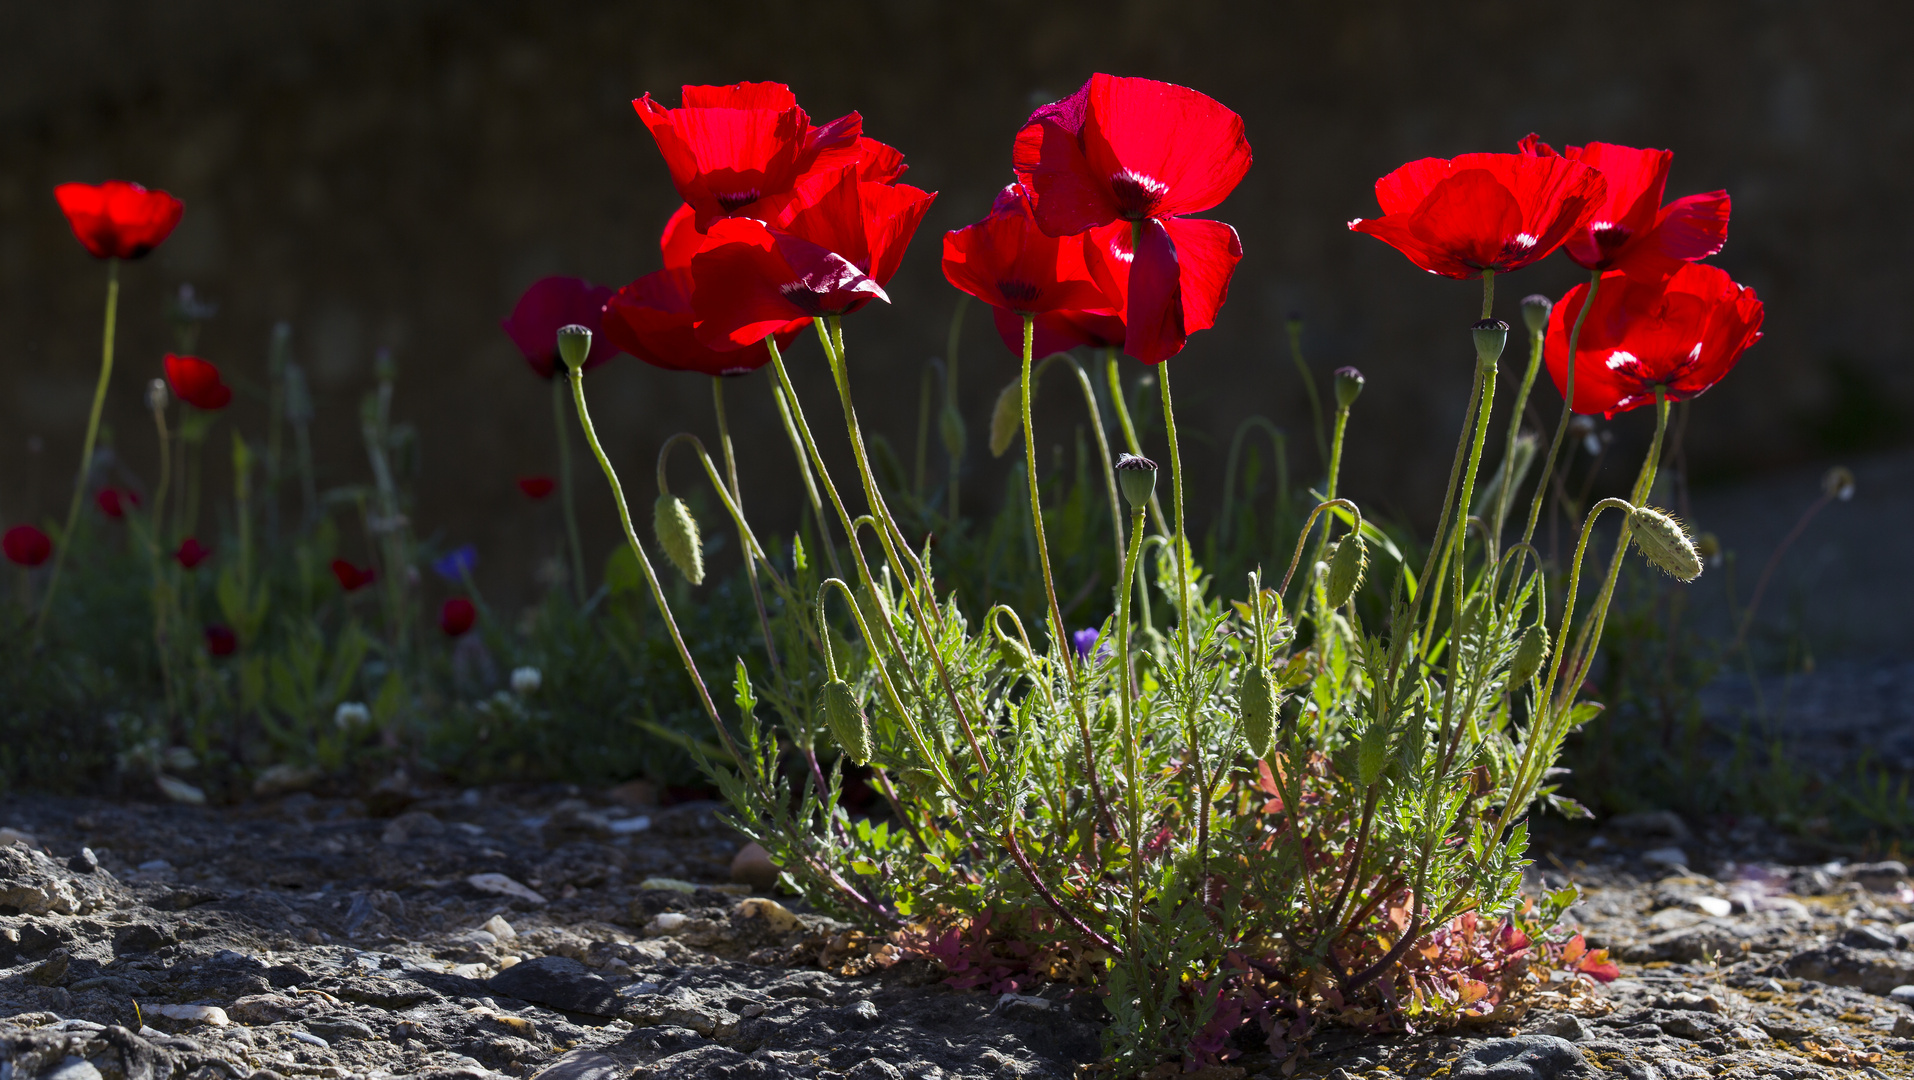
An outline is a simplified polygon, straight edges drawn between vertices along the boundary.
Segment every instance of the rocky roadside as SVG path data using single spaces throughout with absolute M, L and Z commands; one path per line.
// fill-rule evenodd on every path
M 1064 985 L 1004 996 L 952 990 L 927 960 L 890 961 L 880 940 L 729 881 L 740 839 L 719 824 L 713 803 L 638 808 L 561 787 L 425 795 L 398 786 L 357 801 L 300 795 L 228 810 L 20 796 L 0 801 L 0 1080 L 327 1077 L 540 1077 L 557 1080 L 797 1077 L 867 1080 L 1076 1076 L 1097 1073 L 1101 1008 Z M 1289 1070 L 1248 1044 L 1230 1065 L 1192 1074 L 1204 1080 L 1268 1077 L 1628 1078 L 1914 1076 L 1914 892 L 1900 863 L 1788 865 L 1757 837 L 1692 835 L 1671 815 L 1635 815 L 1592 835 L 1557 836 L 1539 864 L 1537 887 L 1574 880 L 1585 893 L 1570 915 L 1623 962 L 1623 978 L 1592 994 L 1580 982 L 1553 985 L 1517 1023 L 1403 1036 L 1327 1028 Z

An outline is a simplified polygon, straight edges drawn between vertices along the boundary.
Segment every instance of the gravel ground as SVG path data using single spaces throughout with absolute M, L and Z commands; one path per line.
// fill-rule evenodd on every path
M 855 1078 L 1069 1077 L 1097 1073 L 1101 1007 L 1063 985 L 1023 996 L 957 992 L 924 960 L 875 965 L 882 941 L 728 883 L 739 838 L 718 825 L 713 803 L 637 809 L 563 788 L 424 796 L 391 786 L 362 801 L 293 796 L 227 810 L 20 797 L 1 800 L 0 905 L 0 1080 L 158 1080 L 197 1077 Z M 1899 863 L 1809 866 L 1759 834 L 1694 835 L 1673 815 L 1647 814 L 1609 821 L 1599 833 L 1559 834 L 1541 854 L 1536 886 L 1575 880 L 1586 894 L 1570 915 L 1623 962 L 1623 977 L 1595 994 L 1565 982 L 1544 993 L 1518 1024 L 1406 1036 L 1326 1028 L 1288 1068 L 1251 1048 L 1229 1066 L 1187 1075 L 1209 1080 L 1258 1077 L 1628 1078 L 1914 1076 L 1914 890 Z

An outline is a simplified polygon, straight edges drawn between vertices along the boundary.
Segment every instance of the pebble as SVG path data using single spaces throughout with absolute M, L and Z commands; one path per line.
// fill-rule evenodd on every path
M 651 819 L 647 816 L 639 815 L 631 817 L 609 821 L 607 828 L 615 836 L 629 835 L 648 830 L 651 825 Z
M 1726 917 L 1732 914 L 1734 906 L 1731 901 L 1718 897 L 1705 896 L 1693 898 L 1692 902 L 1696 908 L 1711 916 L 1718 917 Z
M 86 1059 L 70 1055 L 54 1068 L 43 1074 L 44 1080 L 104 1080 L 102 1073 Z
M 547 898 L 503 873 L 475 873 L 465 879 L 467 884 L 474 888 L 491 894 L 507 896 L 541 906 L 548 903 Z
M 496 941 L 502 942 L 512 940 L 518 936 L 514 927 L 501 915 L 494 915 L 478 929 L 492 935 Z
M 1641 855 L 1643 861 L 1651 864 L 1672 867 L 1686 867 L 1689 857 L 1683 849 L 1673 846 L 1650 849 Z
M 157 1015 L 185 1022 L 206 1024 L 218 1027 L 228 1026 L 230 1021 L 226 1012 L 220 1006 L 165 1004 L 151 1007 L 149 1011 Z
M 771 860 L 768 851 L 754 840 L 744 845 L 733 858 L 730 869 L 730 877 L 733 882 L 750 885 L 767 890 L 775 885 L 779 876 L 779 869 Z
M 575 1051 L 565 1055 L 533 1075 L 532 1080 L 616 1080 L 625 1072 L 618 1062 L 602 1054 L 589 1051 Z
M 1889 993 L 1889 998 L 1907 1005 L 1914 1006 L 1914 984 L 1895 986 Z
M 802 924 L 797 916 L 777 901 L 764 898 L 753 897 L 740 901 L 735 910 L 741 917 L 763 919 L 774 931 L 787 933 L 800 928 Z
M 684 893 L 695 893 L 698 886 L 691 882 L 679 879 L 667 877 L 650 877 L 643 880 L 637 887 L 641 890 L 651 890 L 672 891 Z
M 330 1043 L 321 1037 L 299 1030 L 290 1030 L 286 1033 L 295 1040 L 320 1048 L 329 1048 Z
M 1858 925 L 1848 929 L 1842 934 L 1841 942 L 1851 947 L 1868 950 L 1893 950 L 1899 948 L 1900 940 L 1893 934 L 1874 926 Z
M 1532 1034 L 1485 1042 L 1470 1048 L 1457 1059 L 1449 1075 L 1456 1080 L 1554 1080 L 1558 1077 L 1581 1075 L 1586 1067 L 1581 1051 L 1567 1040 L 1552 1035 Z

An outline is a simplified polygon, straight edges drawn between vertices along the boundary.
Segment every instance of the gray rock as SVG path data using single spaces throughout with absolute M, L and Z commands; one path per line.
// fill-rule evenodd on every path
M 1464 1052 L 1453 1065 L 1450 1075 L 1455 1080 L 1554 1080 L 1559 1077 L 1577 1077 L 1587 1075 L 1588 1069 L 1580 1050 L 1567 1040 L 1552 1035 L 1530 1034 L 1481 1043 Z
M 845 1073 L 845 1080 L 903 1080 L 903 1073 L 895 1066 L 876 1058 L 869 1058 L 855 1066 Z
M 371 1040 L 377 1037 L 372 1028 L 357 1020 L 347 1017 L 336 1017 L 332 1019 L 307 1021 L 305 1025 L 309 1030 L 331 1042 L 337 1042 L 348 1039 Z
M 1882 893 L 1895 893 L 1909 877 L 1908 867 L 1902 862 L 1895 859 L 1871 863 L 1855 864 L 1843 868 L 1841 875 L 1845 880 L 1858 883 L 1871 892 Z
M 871 1002 L 867 1000 L 855 1002 L 839 1010 L 840 1020 L 844 1027 L 856 1030 L 866 1030 L 877 1027 L 881 1020 L 878 1008 Z
M 588 1051 L 574 1051 L 563 1056 L 535 1074 L 530 1080 L 615 1080 L 623 1074 L 624 1070 L 615 1060 L 602 1054 Z
M 0 848 L 0 907 L 11 907 L 29 915 L 83 915 L 107 905 L 110 876 L 103 873 L 77 874 L 37 849 L 15 844 Z
M 1906 984 L 1895 987 L 1889 991 L 1888 996 L 1894 1000 L 1903 1004 L 1914 1005 L 1914 984 Z
M 1783 962 L 1784 969 L 1790 977 L 1814 980 L 1832 985 L 1854 987 L 1871 993 L 1885 995 L 1897 987 L 1914 983 L 1914 953 L 1902 952 L 1862 951 L 1843 944 L 1833 944 L 1796 953 Z
M 96 855 L 90 847 L 83 847 L 78 853 L 68 860 L 67 868 L 77 874 L 90 874 L 99 869 L 100 864 Z
M 76 1056 L 69 1056 L 57 1066 L 43 1074 L 43 1080 L 104 1080 L 102 1073 L 91 1062 Z
M 1560 1013 L 1547 1018 L 1537 1028 L 1541 1034 L 1551 1035 L 1572 1043 L 1583 1042 L 1589 1038 L 1589 1032 L 1579 1017 L 1571 1013 Z
M 1901 943 L 1897 936 L 1874 926 L 1858 925 L 1845 931 L 1841 939 L 1841 943 L 1857 949 L 1884 951 L 1890 951 L 1899 948 Z
M 60 948 L 55 950 L 46 958 L 27 972 L 27 979 L 33 983 L 43 986 L 57 986 L 64 981 L 71 963 L 71 955 L 68 949 Z
M 614 1018 L 621 1014 L 623 1004 L 614 984 L 576 960 L 555 956 L 545 956 L 522 962 L 487 980 L 485 986 L 492 992 L 551 1007 L 560 1011 Z
M 1690 831 L 1681 817 L 1672 811 L 1663 810 L 1630 813 L 1619 815 L 1608 820 L 1604 826 L 1607 830 L 1637 837 L 1683 841 L 1690 837 Z

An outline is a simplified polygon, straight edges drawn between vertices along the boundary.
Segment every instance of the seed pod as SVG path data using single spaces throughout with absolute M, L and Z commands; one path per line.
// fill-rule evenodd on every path
M 1523 635 L 1519 642 L 1509 670 L 1509 686 L 1514 687 L 1525 686 L 1536 676 L 1548 654 L 1548 642 L 1546 634 L 1539 625 L 1531 625 Z
M 576 371 L 581 368 L 589 354 L 593 335 L 591 330 L 579 324 L 571 324 L 560 328 L 556 336 L 556 347 L 561 359 L 568 369 Z
M 1693 542 L 1679 522 L 1665 512 L 1649 507 L 1635 507 L 1630 514 L 1634 540 L 1648 562 L 1669 575 L 1685 582 L 1695 580 L 1703 571 L 1703 564 Z
M 1120 490 L 1132 510 L 1140 510 L 1147 506 L 1153 494 L 1158 465 L 1146 457 L 1125 453 L 1120 456 L 1114 467 Z
M 660 494 L 654 505 L 654 533 L 668 559 L 691 585 L 701 585 L 704 575 L 700 537 L 697 524 L 685 503 L 675 496 Z
M 1003 388 L 996 400 L 992 414 L 989 437 L 989 448 L 993 457 L 1002 457 L 1014 442 L 1021 429 L 1021 383 L 1013 380 Z
M 1328 579 L 1325 591 L 1328 605 L 1332 608 L 1338 608 L 1348 601 L 1362 582 L 1366 568 L 1366 546 L 1359 533 L 1346 535 L 1334 545 L 1334 550 L 1330 558 Z
M 850 685 L 841 679 L 832 679 L 825 684 L 820 693 L 819 705 L 833 737 L 848 756 L 859 765 L 869 763 L 874 747 L 868 718 L 858 706 Z
M 1526 297 L 1522 300 L 1521 305 L 1524 321 L 1532 334 L 1542 334 L 1546 330 L 1554 302 L 1546 295 L 1535 294 Z
M 1361 372 L 1353 366 L 1345 366 L 1337 369 L 1334 374 L 1334 389 L 1338 407 L 1346 410 L 1351 407 L 1364 389 L 1366 379 Z
M 1493 365 L 1500 357 L 1505 347 L 1509 328 L 1507 324 L 1498 320 L 1484 319 L 1473 324 L 1471 329 L 1478 362 L 1482 364 Z
M 1269 754 L 1275 726 L 1275 695 L 1268 673 L 1259 665 L 1251 667 L 1245 674 L 1239 692 L 1239 701 L 1241 730 L 1252 754 L 1260 760 Z

